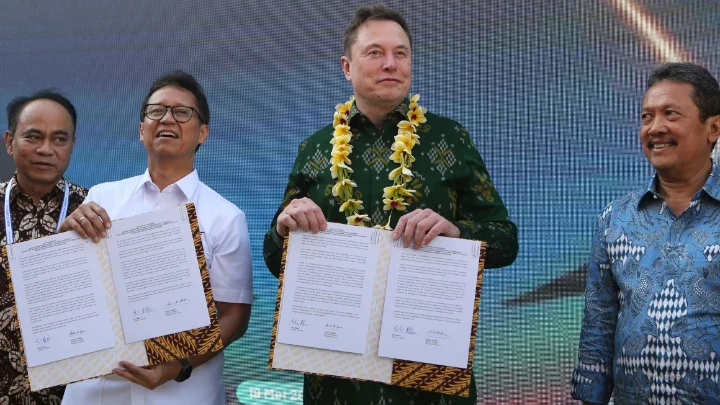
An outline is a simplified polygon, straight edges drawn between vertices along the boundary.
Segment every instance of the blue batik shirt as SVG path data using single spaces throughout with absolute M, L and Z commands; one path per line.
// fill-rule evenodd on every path
M 645 189 L 631 193 L 611 203 L 600 214 L 593 240 L 586 287 L 585 309 L 579 348 L 579 361 L 571 380 L 573 398 L 606 405 L 614 391 L 615 404 L 720 404 L 719 376 L 720 372 L 720 220 L 720 171 L 714 162 L 711 173 L 702 189 L 693 196 L 689 209 L 676 217 L 656 190 L 657 174 Z

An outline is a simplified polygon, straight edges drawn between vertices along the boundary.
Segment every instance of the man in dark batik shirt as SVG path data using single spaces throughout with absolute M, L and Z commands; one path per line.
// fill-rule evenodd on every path
M 63 216 L 72 212 L 81 204 L 87 194 L 87 190 L 64 180 L 63 175 L 69 164 L 75 140 L 76 111 L 73 105 L 62 95 L 49 91 L 41 91 L 30 96 L 15 99 L 7 106 L 8 128 L 4 137 L 7 152 L 14 160 L 16 172 L 10 181 L 0 183 L 0 200 L 4 205 L 4 215 L 0 217 L 0 246 L 11 243 L 24 241 L 56 233 Z M 18 339 L 20 331 L 14 328 L 13 304 L 15 299 L 8 290 L 7 270 L 3 267 L 0 271 L 0 405 L 23 405 L 60 404 L 64 390 L 63 385 L 32 393 L 27 382 L 27 370 L 21 359 Z
M 486 268 L 506 267 L 514 261 L 518 251 L 517 228 L 512 221 L 467 130 L 455 121 L 433 114 L 418 106 L 418 97 L 407 98 L 411 80 L 411 37 L 405 21 L 398 13 L 383 6 L 360 7 L 344 32 L 345 54 L 341 59 L 344 72 L 354 91 L 354 100 L 338 106 L 333 124 L 325 126 L 301 144 L 281 205 L 264 240 L 264 257 L 269 270 L 275 275 L 279 275 L 284 233 L 300 228 L 317 232 L 326 228 L 327 221 L 394 228 L 396 239 L 402 237 L 405 245 L 423 246 L 439 235 L 487 241 Z M 466 397 L 410 389 L 373 382 L 344 379 L 327 376 L 305 376 L 303 400 L 306 405 L 412 405 L 474 405 L 477 401 L 477 392 L 473 378 Z M 341 168 L 350 173 L 352 199 L 344 201 L 338 195 L 338 173 Z M 393 186 L 401 158 L 404 164 L 412 158 L 411 172 L 403 186 Z M 412 156 L 400 157 L 405 149 L 412 149 Z M 333 111 L 329 109 L 327 122 L 331 122 Z M 413 134 L 419 136 L 420 142 L 414 142 Z

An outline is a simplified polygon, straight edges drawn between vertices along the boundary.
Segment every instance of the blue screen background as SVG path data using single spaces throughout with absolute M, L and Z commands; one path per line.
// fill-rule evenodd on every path
M 658 38 L 671 44 L 681 57 L 701 63 L 717 76 L 720 71 L 720 9 L 715 1 L 492 0 L 483 2 L 418 0 L 414 2 L 386 1 L 405 16 L 413 33 L 413 93 L 421 93 L 423 107 L 461 122 L 470 132 L 519 231 L 520 253 L 513 266 L 485 272 L 475 365 L 480 404 L 569 404 L 569 378 L 575 363 L 583 305 L 582 278 L 577 271 L 587 259 L 593 223 L 604 206 L 627 191 L 644 184 L 652 172 L 641 151 L 638 137 L 640 104 L 650 68 L 673 57 L 655 43 Z M 277 283 L 262 260 L 262 239 L 279 204 L 299 142 L 332 120 L 333 107 L 353 94 L 340 69 L 343 30 L 359 1 L 255 2 L 224 0 L 204 3 L 187 1 L 89 1 L 24 2 L 0 1 L 0 104 L 5 105 L 13 98 L 48 86 L 60 89 L 78 108 L 77 143 L 66 178 L 87 187 L 144 172 L 147 158 L 138 134 L 140 104 L 155 76 L 180 68 L 196 76 L 206 89 L 211 111 L 210 137 L 195 156 L 201 180 L 242 209 L 247 214 L 253 256 L 255 301 L 248 333 L 226 350 L 225 380 L 230 404 L 299 403 L 299 394 L 267 402 L 265 398 L 248 398 L 253 389 L 298 390 L 302 375 L 267 370 L 270 331 Z M 639 28 L 638 19 L 646 18 L 658 29 L 651 34 Z M 634 18 L 623 12 L 620 3 L 640 11 Z M 8 126 L 3 115 L 0 128 Z

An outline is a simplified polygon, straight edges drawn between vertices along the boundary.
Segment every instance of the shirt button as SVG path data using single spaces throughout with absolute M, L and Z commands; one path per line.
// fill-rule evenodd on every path
M 682 227 L 682 224 L 679 222 L 677 222 L 674 224 L 675 228 L 679 228 L 678 229 Z
M 653 195 L 654 200 L 655 199 L 658 199 L 658 196 L 657 195 Z

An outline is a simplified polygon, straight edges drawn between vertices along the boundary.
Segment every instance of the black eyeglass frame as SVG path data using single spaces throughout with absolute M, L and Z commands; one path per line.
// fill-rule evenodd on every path
M 198 110 L 193 107 L 180 105 L 176 105 L 150 104 L 145 104 L 143 111 L 144 112 L 144 116 L 151 120 L 156 121 L 162 120 L 169 110 L 173 118 L 179 123 L 185 123 L 190 121 L 193 116 L 197 116 L 201 124 L 206 124 L 205 120 L 203 119 L 202 115 Z M 191 114 L 187 121 L 181 121 L 174 115 L 173 111 L 175 107 L 188 108 L 191 110 Z M 161 117 L 154 119 L 148 116 L 148 110 L 147 112 L 149 106 L 160 106 L 165 107 L 165 111 Z

